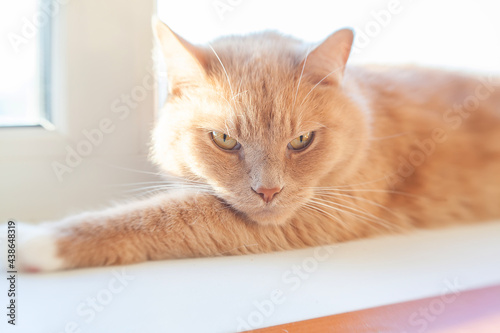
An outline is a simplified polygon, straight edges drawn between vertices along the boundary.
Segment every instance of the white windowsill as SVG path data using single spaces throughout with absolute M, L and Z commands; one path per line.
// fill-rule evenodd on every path
M 130 266 L 89 269 L 41 275 L 20 275 L 18 282 L 18 329 L 24 332 L 63 332 L 67 324 L 73 322 L 84 332 L 235 332 L 238 328 L 238 317 L 246 320 L 257 311 L 255 303 L 270 300 L 272 291 L 281 290 L 283 302 L 275 306 L 274 310 L 259 327 L 264 327 L 399 302 L 450 293 L 449 283 L 458 283 L 460 291 L 500 284 L 500 267 L 497 262 L 500 257 L 500 222 L 495 222 L 351 242 L 331 247 L 333 253 L 303 278 L 293 272 L 294 266 L 313 265 L 315 249 L 310 249 L 262 255 L 153 262 Z M 107 301 L 106 296 L 112 295 L 108 303 L 90 321 L 89 307 L 85 305 L 88 297 Z M 110 287 L 118 288 L 113 274 L 123 270 L 133 278 L 120 292 L 110 293 Z M 0 325 L 5 332 L 18 332 L 4 321 Z M 0 290 L 7 290 L 6 279 L 1 279 Z M 6 295 L 2 293 L 0 302 L 5 304 Z M 321 258 L 328 252 L 322 248 Z

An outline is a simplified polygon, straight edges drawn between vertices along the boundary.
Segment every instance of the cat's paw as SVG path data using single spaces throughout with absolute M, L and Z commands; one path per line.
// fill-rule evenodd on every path
M 57 233 L 55 229 L 44 225 L 33 225 L 22 223 L 18 223 L 16 233 L 16 252 L 15 265 L 18 271 L 32 273 L 59 270 L 63 268 L 63 260 L 57 256 Z

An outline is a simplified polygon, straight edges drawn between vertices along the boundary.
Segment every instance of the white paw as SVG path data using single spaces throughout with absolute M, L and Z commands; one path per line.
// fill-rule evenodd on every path
M 63 260 L 57 256 L 56 239 L 56 231 L 47 225 L 33 225 L 22 223 L 17 223 L 16 242 L 16 266 L 19 271 L 30 272 L 39 272 L 59 270 L 63 268 Z

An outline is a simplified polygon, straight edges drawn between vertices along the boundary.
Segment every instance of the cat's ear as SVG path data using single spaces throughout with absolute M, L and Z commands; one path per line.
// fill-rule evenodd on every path
M 343 29 L 334 33 L 327 38 L 319 45 L 311 51 L 301 63 L 299 69 L 304 71 L 304 75 L 306 75 L 318 84 L 335 85 L 340 84 L 344 73 L 345 66 L 349 57 L 354 37 L 352 29 Z
M 184 85 L 190 85 L 195 84 L 204 78 L 204 68 L 206 65 L 206 58 L 204 50 L 200 47 L 193 45 L 175 33 L 165 24 L 157 19 L 153 19 L 153 28 L 156 38 L 160 45 L 164 55 L 168 78 L 170 92 L 175 92 L 176 89 L 180 89 Z

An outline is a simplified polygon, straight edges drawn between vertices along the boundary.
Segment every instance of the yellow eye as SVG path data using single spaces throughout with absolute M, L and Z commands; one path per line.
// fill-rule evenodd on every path
M 214 131 L 210 132 L 212 139 L 216 145 L 225 150 L 234 150 L 239 149 L 240 145 L 235 139 L 231 137 L 226 134 L 219 132 Z
M 301 150 L 307 147 L 312 141 L 313 136 L 313 132 L 308 132 L 296 138 L 289 143 L 289 148 L 295 150 Z

